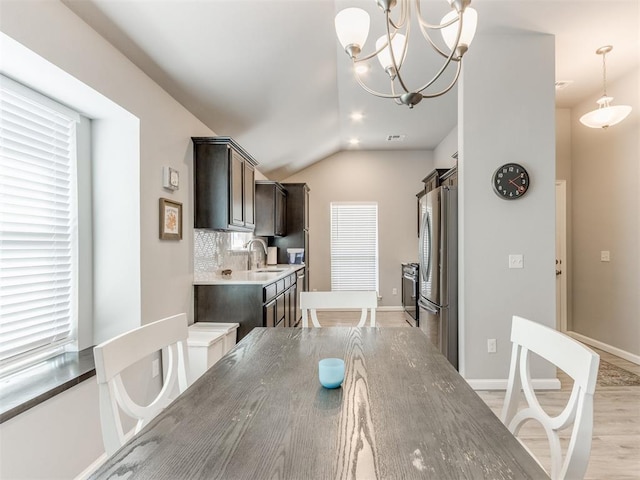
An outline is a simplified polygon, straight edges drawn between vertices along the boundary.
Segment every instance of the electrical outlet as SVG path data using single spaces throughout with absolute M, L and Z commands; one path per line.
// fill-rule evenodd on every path
M 519 268 L 523 268 L 523 255 L 521 254 L 510 254 L 509 257 L 509 267 L 510 269 Z
M 600 257 L 601 262 L 609 262 L 610 260 L 610 251 L 601 251 L 601 259 Z
M 397 288 L 393 288 L 392 290 L 392 294 L 395 295 L 397 295 Z
M 152 362 L 152 378 L 153 378 L 157 377 L 160 373 L 160 360 L 158 359 L 154 359 Z
M 490 353 L 496 353 L 497 349 L 497 343 L 496 339 L 488 339 L 487 342 L 487 352 Z

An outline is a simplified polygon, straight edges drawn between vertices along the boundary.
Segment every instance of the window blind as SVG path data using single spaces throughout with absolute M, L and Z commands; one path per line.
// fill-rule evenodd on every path
M 331 288 L 335 291 L 373 290 L 378 292 L 378 237 L 377 204 L 373 203 L 331 203 Z
M 62 106 L 56 107 L 51 100 L 40 96 L 1 76 L 0 81 L 0 367 L 69 341 L 75 324 L 76 280 L 76 199 L 75 133 L 77 116 Z

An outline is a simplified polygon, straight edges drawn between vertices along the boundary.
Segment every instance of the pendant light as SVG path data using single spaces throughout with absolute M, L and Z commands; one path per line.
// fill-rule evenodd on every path
M 602 56 L 603 66 L 603 94 L 601 98 L 597 100 L 598 108 L 584 115 L 580 118 L 580 122 L 584 125 L 590 128 L 601 128 L 605 129 L 618 123 L 625 119 L 632 110 L 631 106 L 626 105 L 612 106 L 610 104 L 613 98 L 608 96 L 606 90 L 606 54 L 612 50 L 613 46 L 604 46 L 597 49 L 595 53 Z

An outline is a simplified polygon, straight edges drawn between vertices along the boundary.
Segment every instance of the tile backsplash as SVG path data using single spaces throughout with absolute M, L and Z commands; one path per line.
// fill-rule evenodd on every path
M 223 232 L 195 229 L 194 234 L 194 274 L 205 273 L 216 273 L 224 269 L 241 270 L 247 270 L 247 251 L 243 246 L 254 237 L 252 233 L 234 232 Z M 259 246 L 255 246 L 252 250 L 252 264 L 265 261 L 264 254 Z

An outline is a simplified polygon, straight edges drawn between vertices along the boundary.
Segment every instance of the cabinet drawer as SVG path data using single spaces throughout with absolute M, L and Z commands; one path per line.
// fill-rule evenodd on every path
M 276 296 L 278 292 L 276 283 L 274 283 L 266 286 L 265 286 L 263 290 L 264 294 L 263 302 L 268 302 Z
M 281 279 L 276 282 L 276 294 L 278 294 L 282 293 L 285 289 L 285 279 Z

